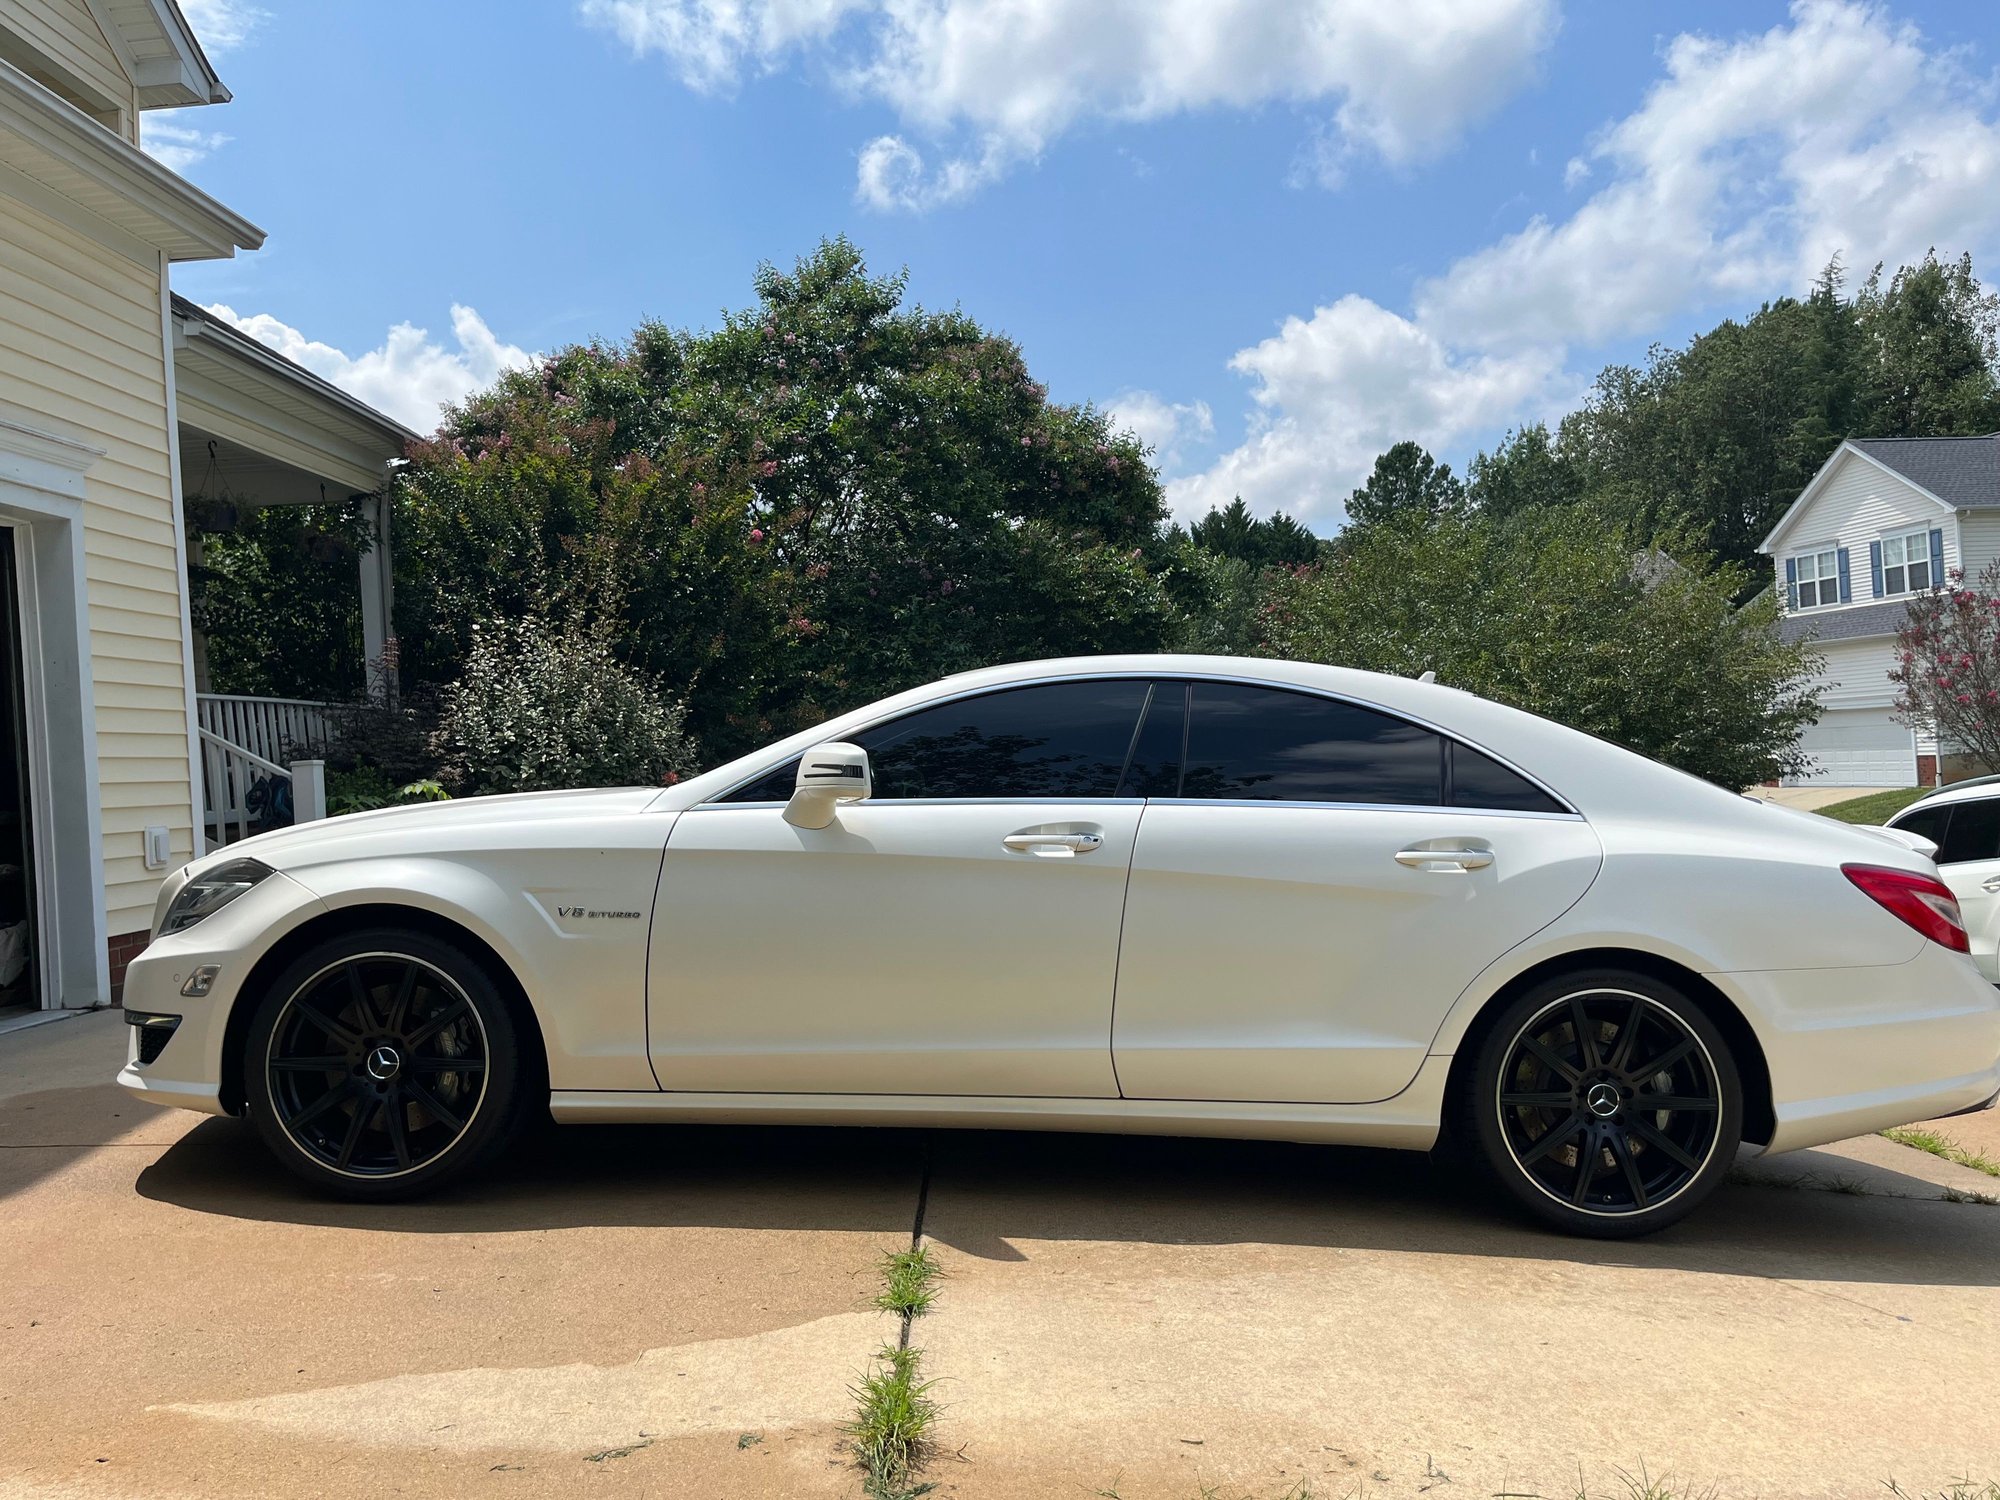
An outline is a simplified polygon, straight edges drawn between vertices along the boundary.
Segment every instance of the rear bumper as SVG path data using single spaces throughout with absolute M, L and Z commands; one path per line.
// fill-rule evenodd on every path
M 1707 976 L 1735 1000 L 1759 1036 L 1770 1072 L 1776 1125 L 1769 1152 L 1794 1150 L 1971 1109 L 2000 1093 L 2000 994 L 1968 959 L 1931 943 L 1908 962 L 1895 966 L 1722 973 Z

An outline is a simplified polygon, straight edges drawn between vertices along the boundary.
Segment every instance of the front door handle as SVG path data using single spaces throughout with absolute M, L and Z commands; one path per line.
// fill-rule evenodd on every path
M 1399 864 L 1428 873 L 1462 873 L 1489 867 L 1495 862 L 1491 850 L 1475 848 L 1428 848 L 1418 847 L 1398 851 L 1394 857 Z
M 1022 832 L 1003 836 L 1003 846 L 1013 852 L 1030 853 L 1045 857 L 1071 857 L 1092 852 L 1103 845 L 1103 835 L 1091 832 Z

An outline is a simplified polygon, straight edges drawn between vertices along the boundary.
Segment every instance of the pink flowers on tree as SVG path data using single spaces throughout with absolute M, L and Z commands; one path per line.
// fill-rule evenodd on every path
M 1898 633 L 1896 662 L 1888 676 L 1897 685 L 1896 718 L 1910 727 L 1938 735 L 1941 754 L 1966 754 L 1986 772 L 2000 771 L 2000 562 L 1995 562 L 1968 585 L 1961 571 L 1952 571 L 1948 585 L 1912 599 L 1907 618 Z

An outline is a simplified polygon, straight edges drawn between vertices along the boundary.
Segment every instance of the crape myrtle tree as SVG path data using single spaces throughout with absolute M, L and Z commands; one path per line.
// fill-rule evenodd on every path
M 1896 718 L 1916 730 L 1936 733 L 1942 745 L 1971 757 L 1985 773 L 2000 772 L 2000 562 L 1995 562 L 1969 582 L 1955 569 L 1946 585 L 1915 598 L 1898 633 L 1896 662 L 1888 675 L 1897 688 Z
M 1416 503 L 1347 529 L 1333 558 L 1290 574 L 1268 604 L 1264 632 L 1274 654 L 1406 675 L 1434 670 L 1442 681 L 1603 736 L 1734 790 L 1804 767 L 1798 739 L 1819 714 L 1810 650 L 1778 637 L 1776 604 L 1768 594 L 1738 609 L 1743 573 L 1732 564 L 1714 565 L 1684 538 L 1656 537 L 1585 505 L 1531 508 L 1510 518 L 1493 518 L 1474 508 L 1435 509 Z
M 1013 343 L 960 314 L 907 305 L 904 278 L 871 276 L 851 243 L 834 239 L 786 272 L 766 265 L 756 279 L 757 304 L 703 333 L 644 324 L 627 343 L 570 348 L 451 411 L 435 439 L 417 449 L 398 487 L 398 596 L 406 678 L 443 681 L 456 676 L 479 623 L 527 616 L 607 623 L 622 659 L 687 699 L 687 727 L 711 763 L 823 716 L 948 672 L 1035 655 L 1156 648 L 1169 637 L 1174 608 L 1158 573 L 1162 491 L 1135 438 L 1112 431 L 1098 410 L 1052 403 Z

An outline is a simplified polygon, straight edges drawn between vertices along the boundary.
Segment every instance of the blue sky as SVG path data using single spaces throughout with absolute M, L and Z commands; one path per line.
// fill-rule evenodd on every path
M 592 336 L 621 337 L 644 316 L 697 327 L 748 301 L 752 270 L 845 232 L 879 271 L 908 266 L 913 294 L 1011 334 L 1058 399 L 1104 403 L 1156 444 L 1176 508 L 1194 513 L 1235 493 L 1327 528 L 1381 446 L 1415 436 L 1458 465 L 1512 424 L 1562 411 L 1599 367 L 1801 286 L 1833 250 L 1857 266 L 1938 248 L 1987 258 L 2000 234 L 2000 8 L 1982 4 L 1558 4 L 1556 0 L 781 0 L 580 0 L 319 4 L 184 0 L 235 101 L 148 120 L 148 144 L 174 167 L 270 231 L 267 248 L 229 263 L 178 267 L 175 286 L 416 426 L 508 362 Z

